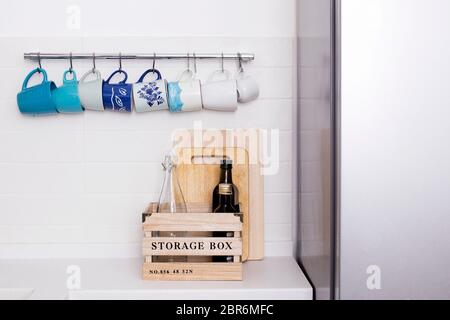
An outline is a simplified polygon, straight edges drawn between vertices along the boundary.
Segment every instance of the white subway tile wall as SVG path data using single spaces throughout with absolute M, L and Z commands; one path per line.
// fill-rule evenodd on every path
M 136 257 L 141 255 L 141 212 L 148 202 L 157 200 L 162 181 L 161 159 L 171 145 L 170 138 L 172 131 L 181 128 L 193 128 L 194 121 L 201 120 L 204 128 L 259 128 L 280 130 L 280 164 L 278 174 L 265 177 L 265 216 L 266 256 L 293 255 L 293 217 L 295 213 L 294 199 L 296 142 L 295 129 L 295 37 L 188 37 L 184 38 L 164 37 L 21 37 L 0 37 L 0 72 L 2 76 L 2 95 L 0 99 L 0 209 L 0 258 L 119 257 Z M 37 64 L 23 59 L 23 53 L 29 51 L 72 52 L 179 52 L 180 48 L 192 52 L 228 52 L 232 50 L 256 53 L 256 61 L 244 65 L 245 69 L 257 79 L 261 89 L 259 100 L 240 106 L 236 113 L 220 113 L 208 111 L 182 114 L 163 112 L 140 114 L 126 114 L 87 111 L 83 114 L 36 117 L 23 116 L 19 113 L 15 100 L 25 75 Z M 157 61 L 156 66 L 168 80 L 175 80 L 186 67 L 186 61 Z M 69 62 L 44 60 L 42 64 L 51 79 L 60 85 L 63 71 L 69 67 Z M 151 67 L 151 61 L 123 61 L 123 68 L 128 72 L 130 81 L 135 82 L 143 71 Z M 197 61 L 198 77 L 205 81 L 209 74 L 220 67 L 220 61 Z M 105 78 L 118 66 L 116 61 L 99 61 L 96 65 Z M 74 67 L 79 78 L 92 67 L 92 62 L 75 60 Z M 237 64 L 232 61 L 225 61 L 225 68 L 237 73 Z M 307 158 L 316 159 L 318 150 L 313 150 Z M 314 144 L 315 135 L 303 139 Z M 318 116 L 312 109 L 310 119 Z

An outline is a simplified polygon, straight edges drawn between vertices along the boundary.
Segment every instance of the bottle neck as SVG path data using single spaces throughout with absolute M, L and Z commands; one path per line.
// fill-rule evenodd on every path
M 163 188 L 165 187 L 171 189 L 172 189 L 172 176 L 173 172 L 172 169 L 166 169 L 164 172 L 164 183 Z
M 164 170 L 165 174 L 165 177 L 167 177 L 171 175 L 172 175 L 173 169 L 174 168 L 169 168 Z
M 220 182 L 221 183 L 227 183 L 232 184 L 232 169 L 221 169 Z
M 160 195 L 157 212 L 164 213 L 183 213 L 187 212 L 186 204 L 178 181 L 176 175 L 176 170 L 174 166 L 170 166 L 165 168 L 164 173 L 164 181 Z

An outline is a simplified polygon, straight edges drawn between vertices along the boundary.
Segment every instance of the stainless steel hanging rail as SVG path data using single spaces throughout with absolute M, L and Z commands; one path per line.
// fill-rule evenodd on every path
M 40 59 L 56 59 L 54 60 L 63 59 L 93 59 L 94 55 L 96 60 L 101 59 L 121 59 L 123 60 L 140 59 L 150 60 L 155 59 L 181 59 L 194 58 L 194 54 L 196 59 L 237 59 L 241 58 L 242 61 L 251 61 L 255 58 L 254 54 L 246 53 L 221 53 L 217 54 L 187 53 L 174 53 L 170 54 L 156 53 L 133 54 L 121 53 L 87 53 L 46 53 L 35 52 L 31 53 L 24 53 L 24 59 L 37 61 Z

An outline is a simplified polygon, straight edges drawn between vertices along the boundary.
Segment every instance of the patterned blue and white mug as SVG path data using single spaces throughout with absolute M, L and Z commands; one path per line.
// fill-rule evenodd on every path
M 133 96 L 134 100 L 135 108 L 137 112 L 145 112 L 163 110 L 167 110 L 169 109 L 167 97 L 167 83 L 165 79 L 162 79 L 161 74 L 158 70 L 154 69 L 147 69 L 141 76 L 137 82 L 133 86 Z M 149 74 L 156 75 L 156 79 L 152 80 L 149 82 L 144 82 L 145 77 Z
M 105 81 L 103 83 L 102 91 L 103 105 L 105 109 L 117 111 L 130 112 L 132 111 L 132 84 L 125 83 L 128 77 L 126 72 L 119 69 L 112 73 L 109 78 Z M 111 79 L 117 74 L 121 73 L 124 75 L 124 79 L 117 83 L 110 83 Z

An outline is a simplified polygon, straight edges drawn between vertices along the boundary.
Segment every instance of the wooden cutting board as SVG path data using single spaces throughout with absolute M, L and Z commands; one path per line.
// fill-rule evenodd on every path
M 262 165 L 261 154 L 261 133 L 259 129 L 206 129 L 202 130 L 182 129 L 176 131 L 172 137 L 174 150 L 200 145 L 208 148 L 221 149 L 230 146 L 247 150 L 249 160 L 248 171 L 248 200 L 249 204 L 248 215 L 248 260 L 260 260 L 264 258 L 264 177 L 261 170 Z M 237 174 L 233 171 L 233 180 Z M 253 143 L 249 143 L 252 139 Z
M 233 183 L 238 187 L 240 208 L 243 215 L 243 227 L 242 234 L 243 248 L 242 261 L 248 260 L 249 238 L 249 161 L 248 152 L 242 148 L 181 148 L 176 150 L 177 160 L 177 176 L 186 202 L 192 204 L 205 203 L 207 204 L 212 203 L 212 195 L 214 189 L 220 181 L 220 160 L 225 159 L 233 160 Z
M 249 163 L 249 253 L 248 260 L 262 260 L 264 257 L 264 177 L 261 173 L 261 167 L 259 161 L 258 164 Z

